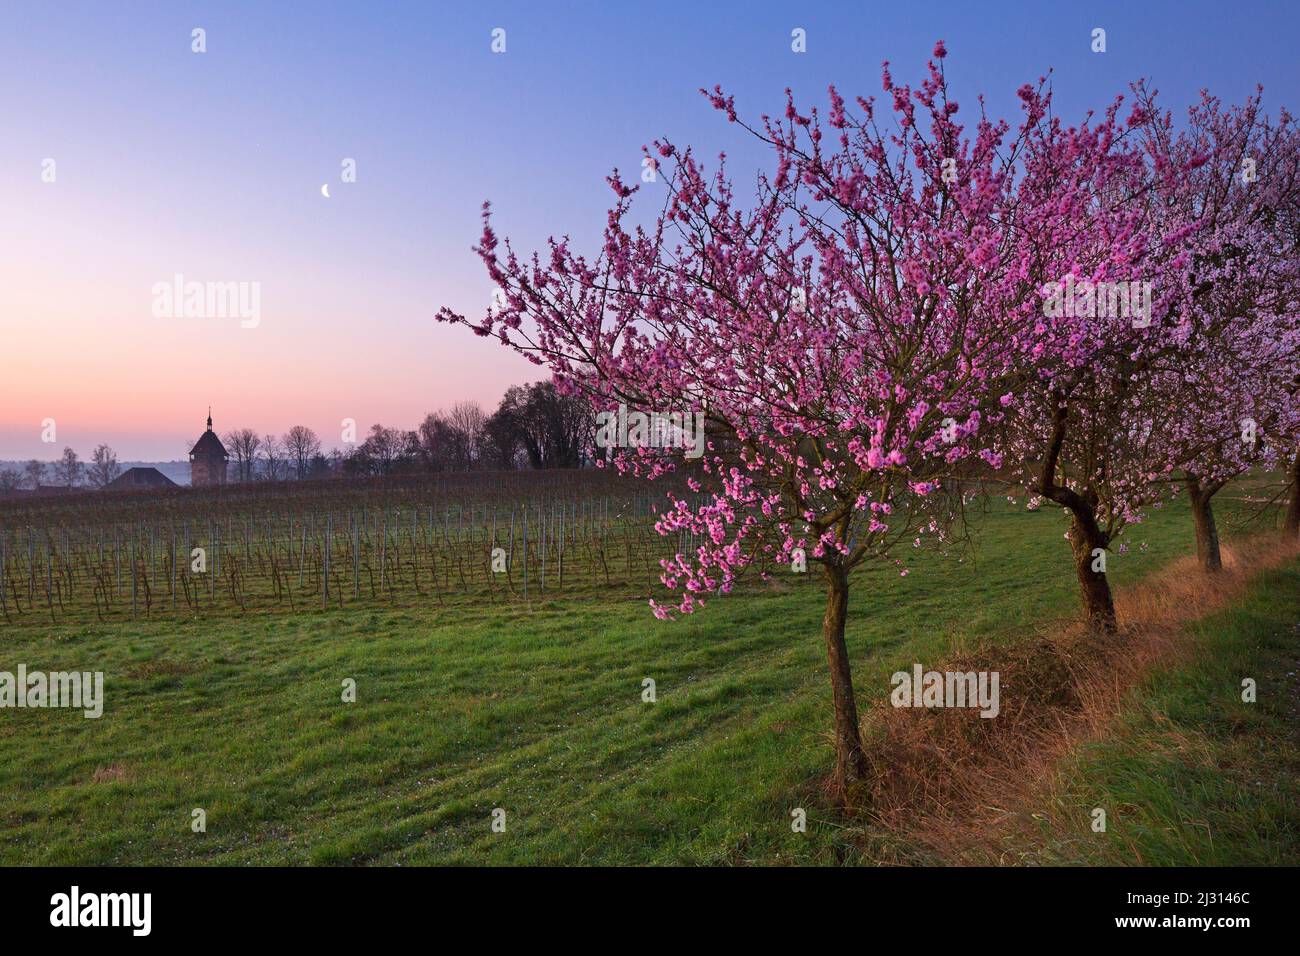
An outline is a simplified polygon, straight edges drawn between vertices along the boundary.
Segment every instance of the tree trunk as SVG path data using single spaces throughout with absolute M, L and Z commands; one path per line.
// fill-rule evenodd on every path
M 1289 538 L 1293 539 L 1300 535 L 1300 449 L 1293 456 L 1289 472 L 1289 485 L 1290 489 L 1288 509 L 1284 520 L 1284 534 Z
M 1090 627 L 1102 633 L 1111 634 L 1117 631 L 1117 622 L 1112 595 L 1105 571 L 1093 571 L 1093 565 L 1099 558 L 1093 553 L 1100 548 L 1103 554 L 1108 543 L 1106 534 L 1099 528 L 1093 515 L 1072 508 L 1071 513 L 1071 543 L 1077 577 L 1080 584 L 1085 613 Z
M 1104 563 L 1104 552 L 1110 543 L 1108 533 L 1102 530 L 1096 520 L 1097 496 L 1090 492 L 1081 493 L 1056 482 L 1057 469 L 1068 426 L 1068 408 L 1064 396 L 1054 390 L 1053 397 L 1056 403 L 1053 428 L 1046 450 L 1037 489 L 1043 496 L 1068 509 L 1071 516 L 1070 541 L 1088 623 L 1092 629 L 1109 635 L 1118 629 L 1110 587 L 1104 571 L 1093 571 L 1093 565 L 1098 559 L 1094 552 L 1101 548 Z
M 1220 544 L 1210 500 L 1222 484 L 1216 483 L 1202 485 L 1198 479 L 1188 476 L 1188 487 L 1195 529 L 1196 548 L 1198 561 L 1205 572 L 1213 573 L 1222 570 Z
M 834 730 L 836 754 L 835 785 L 841 797 L 845 796 L 849 788 L 867 776 L 867 766 L 861 743 L 858 716 L 845 637 L 845 627 L 849 592 L 847 574 L 841 567 L 825 565 L 825 571 L 828 583 L 827 600 L 823 629 L 827 650 L 834 704 Z

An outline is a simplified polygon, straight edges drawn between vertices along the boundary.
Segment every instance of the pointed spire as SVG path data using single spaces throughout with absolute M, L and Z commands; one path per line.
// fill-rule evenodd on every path
M 211 408 L 210 405 L 208 410 L 207 425 L 207 430 L 212 432 L 212 425 Z

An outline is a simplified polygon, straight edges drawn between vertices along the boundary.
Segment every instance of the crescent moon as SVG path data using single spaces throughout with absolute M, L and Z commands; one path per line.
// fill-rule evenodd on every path
M 328 187 L 328 183 L 321 185 L 321 193 L 324 198 L 330 198 Z

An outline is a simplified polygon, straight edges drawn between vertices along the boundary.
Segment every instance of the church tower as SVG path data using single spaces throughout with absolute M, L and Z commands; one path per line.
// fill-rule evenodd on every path
M 191 486 L 196 487 L 223 485 L 227 483 L 227 463 L 229 455 L 212 428 L 211 410 L 209 407 L 206 430 L 192 448 L 189 455 L 191 470 Z

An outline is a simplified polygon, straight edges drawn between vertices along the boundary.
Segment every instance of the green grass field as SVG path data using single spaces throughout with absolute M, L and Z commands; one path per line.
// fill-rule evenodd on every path
M 589 864 L 872 863 L 870 825 L 841 820 L 825 805 L 818 784 L 830 765 L 830 701 L 820 626 L 822 595 L 817 578 L 789 575 L 772 586 L 713 601 L 700 613 L 678 622 L 656 621 L 640 595 L 504 605 L 431 606 L 253 615 L 199 623 L 143 622 L 66 627 L 32 624 L 0 630 L 0 668 L 104 670 L 106 710 L 98 721 L 69 710 L 0 710 L 0 864 Z M 1139 810 L 1119 814 L 1114 839 L 1100 849 L 1062 822 L 1034 837 L 1046 862 L 1139 862 L 1297 862 L 1297 808 L 1277 788 L 1296 777 L 1295 706 L 1262 700 L 1258 711 L 1240 715 L 1217 684 L 1247 666 L 1264 676 L 1296 667 L 1297 573 L 1295 567 L 1258 586 L 1249 603 L 1200 628 L 1208 652 L 1194 667 L 1160 678 L 1113 743 L 1080 756 L 1073 787 L 1091 807 L 1106 794 Z M 889 695 L 889 673 L 975 645 L 1023 640 L 1042 622 L 1074 615 L 1076 598 L 1061 515 L 995 509 L 978 521 L 978 549 L 961 557 L 913 556 L 907 578 L 883 567 L 855 577 L 848 633 L 861 707 Z M 1131 530 L 1132 551 L 1110 559 L 1111 580 L 1120 588 L 1190 550 L 1190 521 L 1181 508 L 1170 508 Z M 1202 733 L 1209 751 L 1232 765 L 1223 773 L 1185 756 L 1165 719 Z M 1269 821 L 1240 858 L 1219 845 Z M 1194 833 L 1161 834 L 1174 820 L 1182 829 L 1208 823 L 1215 853 Z M 791 832 L 790 810 L 808 809 L 808 833 Z M 1277 756 L 1270 787 L 1248 785 Z M 357 703 L 340 701 L 345 677 L 357 681 Z M 657 703 L 641 702 L 645 677 L 657 681 Z M 191 832 L 192 809 L 206 811 L 207 832 Z M 491 831 L 493 808 L 505 809 L 505 833 Z

